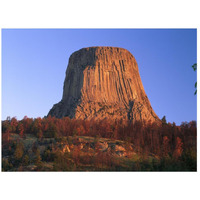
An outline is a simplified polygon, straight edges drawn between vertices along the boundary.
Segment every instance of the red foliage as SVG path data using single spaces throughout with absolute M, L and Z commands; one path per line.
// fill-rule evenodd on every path
M 53 137 L 72 136 L 72 135 L 110 138 L 130 142 L 134 145 L 136 151 L 141 152 L 149 153 L 153 153 L 157 155 L 165 156 L 170 154 L 177 158 L 181 156 L 183 150 L 192 147 L 196 146 L 196 135 L 197 133 L 196 122 L 193 121 L 189 123 L 183 122 L 180 127 L 174 124 L 167 123 L 160 125 L 154 123 L 142 121 L 137 121 L 133 123 L 121 121 L 115 121 L 103 120 L 99 121 L 91 120 L 81 120 L 71 119 L 67 117 L 60 119 L 55 118 L 50 116 L 46 118 L 39 118 L 33 119 L 25 116 L 23 120 L 19 121 L 15 118 L 9 119 L 2 121 L 3 143 L 10 140 L 5 138 L 9 138 L 9 134 L 11 131 L 18 134 L 22 136 L 26 133 L 32 134 L 39 138 L 46 137 Z
M 183 146 L 182 140 L 178 137 L 176 139 L 176 143 L 175 150 L 173 155 L 176 159 L 180 157 L 183 151 L 182 145 Z
M 23 137 L 24 132 L 24 128 L 22 123 L 19 123 L 18 128 L 18 130 L 20 137 Z
M 163 139 L 163 156 L 167 156 L 169 152 L 169 140 L 167 136 L 164 136 Z

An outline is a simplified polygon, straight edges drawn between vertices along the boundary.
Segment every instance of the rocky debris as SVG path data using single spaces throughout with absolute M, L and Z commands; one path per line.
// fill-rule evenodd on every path
M 106 151 L 108 148 L 108 143 L 106 142 L 100 142 L 100 150 L 102 151 Z
M 133 55 L 128 51 L 126 49 L 114 47 L 88 47 L 75 52 L 70 56 L 65 78 L 62 99 L 59 103 L 55 104 L 48 114 L 55 117 L 60 118 L 67 116 L 78 119 L 99 119 L 130 120 L 128 121 L 141 120 L 154 121 L 159 122 L 159 119 L 153 110 L 148 99 L 143 87 L 140 77 L 137 63 Z
M 124 147 L 119 145 L 115 145 L 115 151 L 125 152 L 126 151 Z
M 121 157 L 125 155 L 125 152 L 123 151 L 117 151 L 115 152 L 116 154 L 117 155 Z
M 56 151 L 60 149 L 60 151 L 64 153 L 67 152 L 72 152 L 78 150 L 87 153 L 92 153 L 94 154 L 98 152 L 106 153 L 108 152 L 112 154 L 114 156 L 121 156 L 119 157 L 125 156 L 123 157 L 130 155 L 128 156 L 135 154 L 134 149 L 132 146 L 132 144 L 126 144 L 122 142 L 106 141 L 103 140 L 103 139 L 96 141 L 95 141 L 94 137 L 93 140 L 87 140 L 82 138 L 76 137 L 71 140 L 72 143 L 71 144 L 65 143 L 67 144 L 57 144 L 57 147 L 53 149 Z
M 95 148 L 96 150 L 105 151 L 108 149 L 108 143 L 106 142 L 98 142 L 95 144 Z
M 84 145 L 82 142 L 79 146 L 80 149 L 83 149 Z
M 33 164 L 27 166 L 25 171 L 35 171 L 37 168 L 37 166 Z
M 93 149 L 90 147 L 90 143 L 88 142 L 86 142 L 83 147 L 83 151 L 88 152 L 89 152 Z
M 64 145 L 63 149 L 62 150 L 63 153 L 67 152 L 71 152 L 70 151 L 69 145 Z

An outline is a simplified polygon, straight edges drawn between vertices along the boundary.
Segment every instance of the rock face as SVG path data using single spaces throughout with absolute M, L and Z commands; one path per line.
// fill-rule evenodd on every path
M 159 121 L 159 119 L 153 110 L 146 94 L 145 93 L 140 77 L 137 63 L 133 55 L 128 51 L 126 49 L 113 47 L 91 47 L 89 48 L 84 48 L 75 52 L 70 56 L 65 78 L 62 99 L 59 103 L 55 104 L 48 114 L 55 117 L 60 118 L 67 116 L 71 118 L 82 119 L 115 119 L 120 120 L 120 119 L 133 121 L 136 120 L 144 120 Z

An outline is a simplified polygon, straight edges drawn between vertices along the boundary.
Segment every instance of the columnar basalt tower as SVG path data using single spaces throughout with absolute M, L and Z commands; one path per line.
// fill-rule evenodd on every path
M 55 104 L 48 114 L 55 117 L 60 118 L 67 116 L 71 118 L 82 119 L 112 119 L 117 120 L 121 119 L 133 121 L 138 120 L 159 121 L 159 119 L 152 108 L 143 87 L 140 77 L 137 63 L 133 55 L 128 51 L 126 49 L 114 47 L 90 47 L 81 49 L 75 52 L 70 56 L 65 78 L 62 99 L 59 103 Z

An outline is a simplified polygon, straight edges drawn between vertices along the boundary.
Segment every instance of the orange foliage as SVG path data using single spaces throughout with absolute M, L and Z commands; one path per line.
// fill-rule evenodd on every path
M 183 151 L 182 145 L 183 146 L 182 140 L 178 137 L 176 139 L 176 145 L 175 150 L 173 155 L 176 159 L 180 157 Z
M 133 144 L 136 151 L 140 152 L 151 153 L 158 155 L 166 156 L 170 154 L 177 158 L 181 156 L 184 149 L 187 149 L 196 145 L 196 135 L 197 133 L 196 122 L 193 121 L 189 123 L 184 122 L 180 126 L 176 126 L 175 123 L 171 124 L 163 124 L 160 126 L 155 123 L 148 122 L 142 121 L 137 121 L 133 123 L 128 122 L 103 120 L 99 121 L 91 120 L 81 120 L 71 119 L 67 117 L 63 117 L 62 119 L 58 119 L 50 116 L 46 118 L 39 118 L 33 119 L 25 116 L 22 120 L 19 121 L 15 118 L 9 119 L 2 121 L 3 143 L 9 140 L 9 134 L 5 135 L 5 133 L 9 133 L 12 131 L 22 136 L 27 133 L 32 134 L 39 138 L 46 137 L 57 137 L 78 135 L 79 136 L 85 136 L 109 138 L 118 140 L 122 140 Z M 74 155 L 76 158 L 76 151 Z M 5 139 L 7 135 L 7 139 Z
M 164 136 L 163 139 L 163 156 L 167 156 L 169 152 L 169 140 L 167 136 Z

